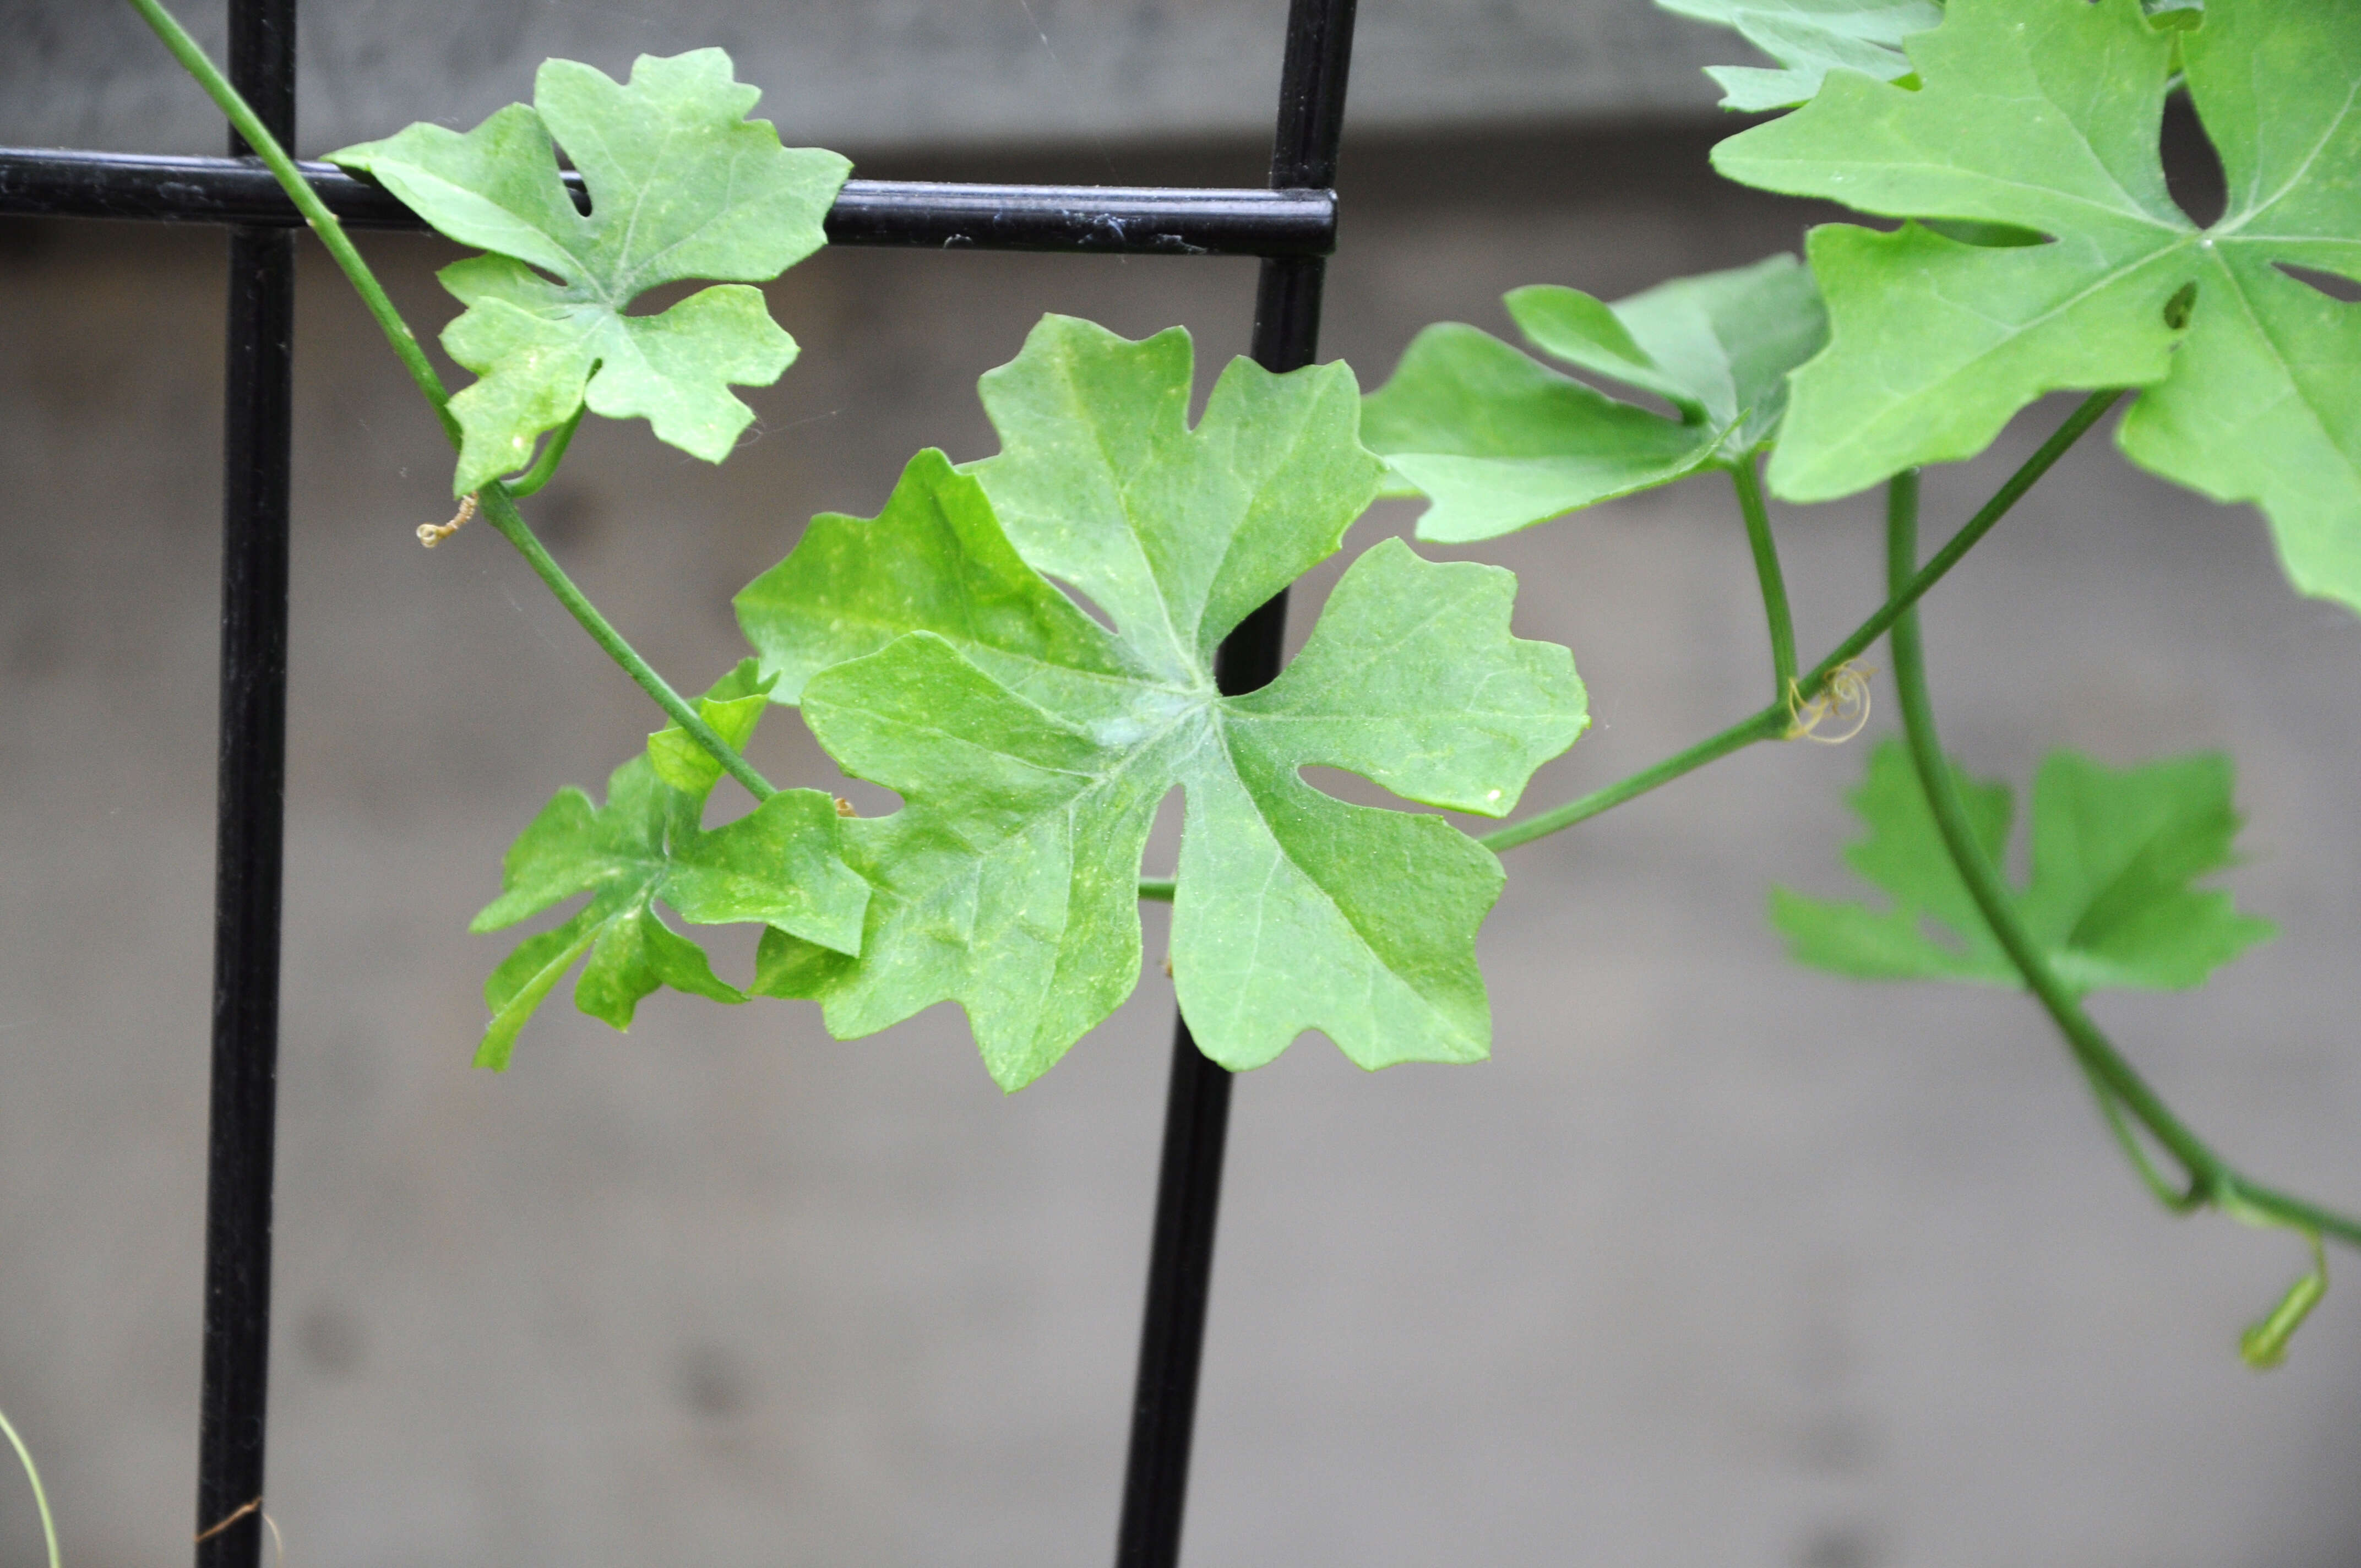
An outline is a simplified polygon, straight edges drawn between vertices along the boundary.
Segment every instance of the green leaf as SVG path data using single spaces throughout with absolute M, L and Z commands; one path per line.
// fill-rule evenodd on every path
M 604 807 L 576 788 L 561 790 L 512 845 L 504 861 L 503 894 L 478 915 L 469 928 L 483 933 L 511 926 L 587 891 L 590 900 L 561 926 L 525 938 L 486 981 L 485 997 L 493 1015 L 475 1061 L 478 1067 L 505 1069 L 522 1025 L 575 964 L 589 956 L 575 994 L 580 1010 L 624 1030 L 639 1001 L 663 985 L 727 1003 L 743 1002 L 746 993 L 717 978 L 702 948 L 667 927 L 654 905 L 659 899 L 694 925 L 760 922 L 825 949 L 857 952 L 870 889 L 840 854 L 837 806 L 830 796 L 810 789 L 781 792 L 736 822 L 708 832 L 698 822 L 718 768 L 697 787 L 683 789 L 664 781 L 653 758 L 649 753 L 631 759 L 612 773 Z M 735 696 L 750 684 L 749 660 L 704 699 L 708 720 L 767 700 L 757 691 Z
M 1826 323 L 1809 276 L 1792 258 L 1780 254 L 1749 267 L 1668 282 L 1609 305 L 1574 289 L 1538 285 L 1511 291 L 1504 302 L 1530 343 L 1555 358 L 1664 399 L 1677 410 L 1677 420 L 1609 397 L 1471 326 L 1444 323 L 1420 333 L 1388 385 L 1365 400 L 1363 437 L 1398 477 L 1435 503 L 1419 522 L 1419 537 L 1453 543 L 1495 537 L 1589 505 L 1748 460 L 1775 434 L 1786 401 L 1785 377 L 1824 342 Z
M 2233 767 L 2219 754 L 2197 754 L 2117 772 L 2070 751 L 2045 758 L 2035 784 L 2031 880 L 2015 900 L 2019 916 L 2062 980 L 2081 992 L 2106 989 L 2186 989 L 2276 931 L 2269 922 L 2237 914 L 2227 893 L 2195 888 L 2192 883 L 2235 862 L 2232 846 L 2242 821 L 2232 804 Z M 1948 855 L 1905 748 L 1890 740 L 1872 752 L 1866 783 L 1849 797 L 1872 831 L 1846 851 L 1847 863 L 1892 899 L 1891 909 L 1814 899 L 1782 888 L 1772 891 L 1772 917 L 1798 962 L 1864 978 L 1942 978 L 2015 985 L 2022 981 L 1986 925 Z M 1995 864 L 2005 857 L 2013 809 L 2008 787 L 1958 776 L 1978 840 Z M 1928 921 L 1945 934 L 1941 939 L 1926 933 Z
M 1514 578 L 1497 567 L 1430 564 L 1391 541 L 1352 564 L 1294 663 L 1260 692 L 1224 697 L 1212 676 L 1215 647 L 1246 615 L 1331 553 L 1371 498 L 1381 466 L 1355 439 L 1360 402 L 1348 368 L 1334 364 L 1276 377 L 1241 359 L 1224 373 L 1196 429 L 1187 427 L 1192 349 L 1179 329 L 1132 344 L 1085 323 L 1049 316 L 982 389 L 1005 451 L 964 471 L 922 453 L 878 519 L 817 518 L 792 555 L 740 596 L 740 618 L 782 700 L 798 700 L 815 734 L 847 771 L 900 793 L 901 811 L 846 824 L 847 858 L 876 888 L 857 960 L 781 936 L 764 938 L 755 990 L 818 1000 L 839 1037 L 867 1035 L 947 999 L 965 1007 L 992 1075 L 1011 1091 L 1038 1076 L 1135 989 L 1143 961 L 1136 886 L 1153 813 L 1176 784 L 1187 797 L 1170 954 L 1182 1010 L 1206 1055 L 1235 1069 L 1267 1063 L 1304 1029 L 1323 1029 L 1362 1066 L 1482 1058 L 1490 1025 L 1472 939 L 1502 880 L 1496 858 L 1439 817 L 1345 805 L 1301 779 L 1309 764 L 1353 770 L 1412 801 L 1497 816 L 1510 811 L 1533 767 L 1567 747 L 1587 721 L 1581 689 L 1565 650 L 1509 634 Z M 1114 623 L 1108 630 L 1056 586 L 1085 594 Z
M 699 715 L 732 747 L 743 751 L 769 703 L 768 694 L 775 677 L 759 675 L 757 660 L 743 660 L 698 701 Z M 719 762 L 676 723 L 648 736 L 647 757 L 658 778 L 668 786 L 703 798 L 718 783 L 722 770 Z
M 1731 27 L 1784 69 L 1708 67 L 1705 72 L 1725 90 L 1722 108 L 1752 113 L 1790 107 L 1811 100 L 1830 71 L 1846 70 L 1889 82 L 1908 76 L 1912 65 L 1900 48 L 1905 38 L 1937 27 L 1945 15 L 1938 0 L 1656 0 L 1661 8 L 1699 21 Z
M 771 320 L 755 283 L 774 278 L 825 244 L 821 223 L 851 166 L 831 151 L 783 148 L 770 122 L 745 119 L 760 91 L 735 81 L 729 55 L 709 48 L 670 58 L 639 57 L 627 86 L 578 61 L 546 60 L 536 76 L 534 105 L 510 104 L 465 135 L 428 123 L 329 155 L 331 161 L 374 177 L 444 235 L 493 253 L 445 268 L 441 280 L 468 308 L 443 334 L 452 357 L 482 378 L 451 400 L 464 438 L 454 493 L 464 494 L 529 463 L 535 441 L 585 407 L 609 418 L 648 418 L 658 438 L 708 461 L 720 462 L 753 415 L 729 387 L 772 384 L 796 356 L 795 342 Z M 651 316 L 625 313 L 643 291 L 687 279 L 726 280 Z M 592 211 L 579 214 L 560 180 L 553 136 L 585 178 Z
M 1788 499 L 1820 500 L 1861 489 L 1907 466 L 1973 456 L 2026 402 L 2056 389 L 2146 388 L 2119 427 L 2118 444 L 2136 463 L 2221 500 L 2256 500 L 2270 519 L 2287 570 L 2300 589 L 2361 608 L 2361 311 L 2288 274 L 2287 266 L 2361 279 L 2361 32 L 2346 6 L 2209 0 L 2197 30 L 2157 30 L 2136 0 L 1953 0 L 1944 27 L 1908 43 L 1923 85 L 1916 92 L 1839 74 L 1800 112 L 1721 143 L 1715 166 L 1741 183 L 1838 200 L 1884 215 L 1998 224 L 2050 236 L 2048 244 L 1998 247 L 1960 243 L 1912 223 L 1889 235 L 1841 225 L 1815 230 L 1808 253 L 1832 316 L 1829 349 L 1796 373 L 1787 425 L 1769 472 L 1773 489 Z M 2198 113 L 2224 161 L 2231 200 L 2221 220 L 2201 232 L 2168 194 L 2158 151 L 2159 117 L 2178 49 Z

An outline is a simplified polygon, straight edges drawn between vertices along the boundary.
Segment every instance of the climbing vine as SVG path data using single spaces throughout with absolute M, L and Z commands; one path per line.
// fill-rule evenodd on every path
M 2030 877 L 2004 875 L 2015 796 L 1965 772 L 1938 740 L 1916 607 L 2069 449 L 2110 415 L 2127 459 L 2211 498 L 2259 507 L 2296 589 L 2361 609 L 2361 311 L 2322 280 L 2361 280 L 2361 16 L 2345 5 L 2219 0 L 1659 0 L 1671 11 L 1733 27 L 1775 63 L 1715 69 L 1730 108 L 1771 115 L 1716 148 L 1715 168 L 1744 185 L 1838 202 L 1896 226 L 1823 224 L 1797 257 L 1664 283 L 1615 302 L 1551 282 L 1505 297 L 1521 345 L 1459 323 L 1428 327 L 1374 392 L 1339 363 L 1279 375 L 1234 360 L 1191 426 L 1192 345 L 1179 328 L 1138 342 L 1052 315 L 979 389 L 1001 449 L 970 464 L 919 453 L 876 518 L 824 515 L 735 601 L 752 655 L 691 703 L 642 659 L 542 548 L 516 503 L 548 479 L 584 414 L 646 421 L 657 440 L 718 463 L 752 416 L 730 389 L 774 381 L 796 352 L 754 288 L 812 252 L 848 164 L 831 152 L 785 148 L 719 49 L 640 60 L 626 82 L 567 60 L 543 66 L 533 93 L 465 134 L 425 124 L 331 155 L 478 253 L 440 274 L 463 309 L 440 342 L 477 379 L 454 396 L 301 172 L 157 0 L 131 0 L 274 171 L 366 302 L 454 443 L 456 519 L 420 531 L 433 544 L 480 512 L 669 720 L 591 797 L 562 789 L 516 840 L 478 930 L 502 929 L 581 899 L 492 970 L 479 1065 L 506 1067 L 532 1014 L 576 970 L 575 1004 L 620 1029 L 659 987 L 740 1004 L 755 996 L 813 1000 L 837 1038 L 872 1034 L 944 1000 L 964 1008 L 989 1073 L 1011 1091 L 1048 1070 L 1134 991 L 1144 969 L 1138 901 L 1174 904 L 1170 969 L 1193 1037 L 1225 1068 L 1259 1067 L 1315 1028 L 1364 1067 L 1484 1058 L 1491 1023 L 1474 940 L 1505 879 L 1500 857 L 1761 741 L 1849 739 L 1871 701 L 1861 657 L 1884 638 L 1905 736 L 1872 750 L 1854 803 L 1867 835 L 1844 852 L 1873 902 L 1773 892 L 1772 922 L 1798 961 L 1849 976 L 2019 986 L 2052 1018 L 2135 1170 L 2163 1202 L 2293 1233 L 2312 1266 L 2242 1346 L 2268 1366 L 2326 1287 L 2325 1240 L 2361 1246 L 2361 1222 L 2249 1179 L 2189 1127 L 2082 1007 L 2094 991 L 2193 987 L 2274 931 L 2205 881 L 2232 862 L 2240 825 L 2228 758 L 2201 753 L 2117 770 L 2069 751 L 2045 760 L 2030 790 Z M 1418 539 L 1464 545 L 1706 474 L 1729 486 L 1762 592 L 1772 664 L 1766 706 L 1656 765 L 1582 798 L 1517 816 L 1531 774 L 1584 732 L 1587 700 L 1567 649 L 1511 636 L 1512 575 L 1385 542 L 1354 555 L 1300 654 L 1261 690 L 1224 694 L 1213 667 L 1223 637 L 1344 543 L 1375 497 L 1423 497 Z M 1818 501 L 1886 488 L 1888 596 L 1817 663 L 1802 663 L 1766 499 Z M 1918 468 L 1974 456 L 2037 398 L 2086 394 L 2048 441 L 1928 557 L 1918 550 Z M 774 787 L 741 754 L 757 723 L 789 706 L 843 771 L 899 794 L 892 814 L 865 819 L 818 790 Z M 2167 193 L 2158 134 L 2170 95 L 2185 93 L 2228 173 L 2228 210 L 2200 226 Z M 1508 820 L 1475 837 L 1431 813 L 1345 804 L 1304 781 L 1310 765 L 1352 771 L 1412 805 Z M 680 927 L 756 927 L 751 978 L 735 981 Z M 1152 815 L 1177 785 L 1187 805 L 1177 867 L 1143 864 Z M 695 280 L 708 285 L 651 316 L 628 310 L 645 290 Z M 725 773 L 753 809 L 708 828 Z

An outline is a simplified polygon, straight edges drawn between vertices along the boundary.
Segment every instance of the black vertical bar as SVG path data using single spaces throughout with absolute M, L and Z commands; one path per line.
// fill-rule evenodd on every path
M 1233 1076 L 1199 1052 L 1183 1019 L 1176 1026 L 1116 1568 L 1178 1568 Z M 1356 0 L 1290 0 L 1270 183 L 1275 189 L 1329 188 L 1334 181 Z M 1251 353 L 1261 366 L 1279 373 L 1309 365 L 1316 352 L 1324 260 L 1310 258 L 1266 259 L 1260 271 Z M 1216 664 L 1216 684 L 1225 695 L 1255 690 L 1277 676 L 1282 653 L 1287 597 L 1283 592 L 1248 616 L 1222 644 Z
M 198 1568 L 255 1568 L 260 1557 L 268 1377 L 283 824 L 294 232 L 251 226 L 233 229 L 229 247 L 214 979 L 196 1562 Z M 230 0 L 229 76 L 278 138 L 293 141 L 295 0 Z M 252 151 L 233 134 L 232 156 Z

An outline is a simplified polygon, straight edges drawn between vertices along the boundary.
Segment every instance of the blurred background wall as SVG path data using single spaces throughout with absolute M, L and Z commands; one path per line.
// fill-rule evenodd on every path
M 2043 1019 L 2012 993 L 1847 984 L 1788 966 L 1762 916 L 1770 883 L 1840 893 L 1850 786 L 1891 704 L 1855 746 L 1761 748 L 1514 858 L 1481 949 L 1498 1012 L 1491 1064 L 1362 1075 L 1316 1036 L 1238 1085 L 1187 1549 L 1198 1565 L 2337 1565 L 2361 1562 L 2361 1292 L 2334 1291 L 2279 1375 L 2246 1372 L 2233 1343 L 2301 1264 L 2285 1239 L 2162 1217 L 2123 1168 Z M 1152 962 L 1136 1001 L 1033 1089 L 1001 1097 L 949 1008 L 863 1043 L 829 1044 L 807 1006 L 652 998 L 627 1038 L 553 1003 L 502 1079 L 467 1068 L 499 941 L 465 934 L 509 839 L 558 784 L 598 784 L 655 720 L 489 531 L 423 554 L 411 531 L 445 514 L 447 452 L 358 306 L 315 253 L 301 301 L 284 1079 L 270 1504 L 297 1564 L 1093 1563 L 1113 1539 L 1168 1041 L 1171 989 Z M 14 223 L 0 234 L 0 1402 L 38 1448 L 82 1568 L 177 1561 L 191 1532 L 208 978 L 222 250 L 214 231 Z M 2284 935 L 2192 996 L 2103 999 L 2099 1011 L 2196 1124 L 2267 1177 L 2361 1202 L 2361 1059 L 2350 1047 L 2361 863 L 2361 625 L 2285 588 L 2258 519 L 2158 485 L 2092 440 L 1942 588 L 1928 626 L 1948 737 L 1975 769 L 2017 782 L 2059 744 L 2119 762 L 2208 746 L 2235 752 L 2251 858 L 2230 883 Z M 870 175 L 1244 184 L 1259 180 L 1282 0 L 419 5 L 324 0 L 306 7 L 306 149 L 524 96 L 537 59 L 728 43 L 790 135 L 845 147 Z M 1798 244 L 1806 211 L 1715 181 L 1701 65 L 1731 47 L 1628 0 L 1367 4 L 1324 346 L 1377 382 L 1421 323 L 1455 317 L 1504 331 L 1499 291 L 1545 280 L 1618 293 Z M 873 513 L 913 450 L 990 451 L 972 385 L 1052 308 L 1138 334 L 1185 322 L 1210 373 L 1246 340 L 1251 263 L 829 251 L 770 291 L 805 352 L 723 469 L 595 423 L 530 515 L 620 624 L 684 684 L 739 656 L 727 596 L 785 552 L 815 510 Z M 1519 631 L 1574 647 L 1598 724 L 1527 797 L 1545 805 L 1645 764 L 1763 700 L 1761 616 L 1727 489 L 1703 480 L 1473 552 L 1520 570 Z M 211 149 L 210 118 L 110 7 L 0 0 L 0 141 Z M 1832 641 L 1877 599 L 1877 516 L 1868 500 L 1779 519 L 1807 646 Z M 1982 462 L 1929 477 L 1928 532 L 1960 518 L 2062 411 L 2043 407 Z M 368 242 L 414 321 L 442 322 L 439 240 Z M 755 745 L 774 779 L 834 778 L 787 713 Z M 38 1561 L 30 1504 L 0 1476 L 0 1565 Z M 1389 504 L 1356 542 L 1409 526 Z

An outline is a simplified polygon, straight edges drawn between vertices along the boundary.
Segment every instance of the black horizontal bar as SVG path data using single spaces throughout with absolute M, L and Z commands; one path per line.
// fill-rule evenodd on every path
M 1335 197 L 1325 190 L 1202 189 L 961 184 L 852 180 L 846 184 L 826 224 L 831 243 L 852 246 L 1135 254 L 1221 255 L 1290 258 L 1325 256 L 1334 249 Z M 302 221 L 269 170 L 248 159 L 0 148 L 0 214 L 293 225 Z M 341 222 L 357 228 L 421 229 L 426 225 L 388 192 L 325 163 L 303 163 L 304 175 Z M 578 174 L 566 173 L 578 204 L 588 207 Z

